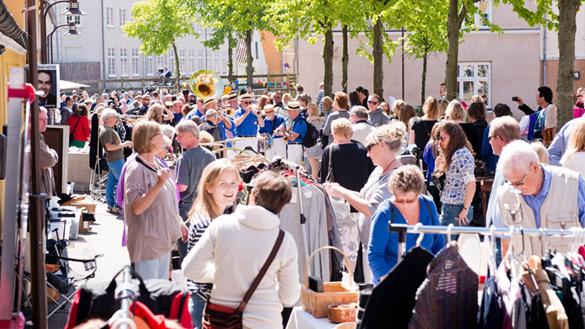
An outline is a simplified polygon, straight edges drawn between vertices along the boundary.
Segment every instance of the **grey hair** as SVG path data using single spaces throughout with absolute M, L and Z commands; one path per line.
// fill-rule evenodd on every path
M 351 114 L 353 114 L 356 118 L 363 119 L 368 119 L 368 110 L 363 106 L 353 106 L 351 110 Z
M 379 144 L 383 142 L 388 146 L 390 150 L 394 152 L 398 152 L 401 148 L 405 133 L 404 127 L 400 125 L 402 122 L 399 123 L 395 122 L 377 127 L 376 130 L 371 133 L 367 136 L 365 145 L 372 145 Z
M 110 117 L 115 117 L 117 116 L 117 112 L 115 110 L 111 109 L 108 108 L 108 109 L 103 110 L 101 113 L 102 120 L 108 119 Z
M 497 170 L 504 174 L 504 175 L 513 171 L 527 172 L 528 169 L 532 163 L 540 164 L 538 155 L 534 149 L 526 142 L 521 140 L 517 140 L 511 142 L 503 148 L 497 166 Z
M 42 112 L 48 114 L 48 111 L 45 107 L 41 106 L 39 108 L 40 112 Z
M 199 129 L 197 125 L 193 121 L 189 120 L 183 120 L 179 122 L 175 128 L 176 128 L 177 133 L 181 133 L 188 132 L 192 134 L 195 138 L 199 138 Z
M 162 134 L 172 140 L 175 134 L 175 128 L 169 125 L 165 124 L 164 125 L 160 125 L 161 131 Z

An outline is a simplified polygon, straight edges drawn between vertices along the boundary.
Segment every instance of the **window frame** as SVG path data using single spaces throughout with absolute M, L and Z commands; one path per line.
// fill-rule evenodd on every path
M 465 82 L 473 82 L 473 95 L 478 95 L 481 93 L 479 91 L 481 84 L 480 82 L 485 81 L 487 82 L 488 90 L 487 95 L 488 101 L 486 105 L 488 107 L 490 107 L 492 103 L 492 70 L 493 72 L 492 62 L 488 61 L 482 62 L 476 61 L 471 62 L 459 62 L 458 65 L 457 78 L 458 90 L 457 94 L 459 100 L 462 100 L 466 102 L 470 102 L 470 99 L 465 99 L 465 92 L 464 88 Z M 478 77 L 478 67 L 481 65 L 486 65 L 488 74 L 486 77 Z M 469 65 L 473 65 L 473 77 L 464 77 L 463 74 L 465 70 L 464 68 Z

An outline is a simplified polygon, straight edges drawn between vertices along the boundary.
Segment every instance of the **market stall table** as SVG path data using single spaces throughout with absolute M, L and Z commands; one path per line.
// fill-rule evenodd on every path
M 332 323 L 326 318 L 322 318 L 318 319 L 309 313 L 304 311 L 302 307 L 299 306 L 294 308 L 292 312 L 288 323 L 285 329 L 335 329 L 337 324 Z

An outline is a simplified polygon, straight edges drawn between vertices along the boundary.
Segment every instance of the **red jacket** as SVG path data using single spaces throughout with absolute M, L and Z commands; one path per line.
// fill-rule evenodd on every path
M 73 134 L 73 140 L 87 142 L 90 136 L 90 132 L 89 119 L 85 116 L 81 116 L 74 114 L 68 118 L 67 123 L 70 128 L 70 130 Z M 79 124 L 76 123 L 79 120 Z M 76 128 L 74 127 L 77 124 Z

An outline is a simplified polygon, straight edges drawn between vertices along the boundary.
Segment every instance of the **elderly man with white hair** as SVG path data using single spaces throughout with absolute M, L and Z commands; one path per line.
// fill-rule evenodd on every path
M 497 226 L 532 228 L 567 229 L 571 227 L 579 227 L 585 225 L 585 181 L 579 174 L 568 169 L 541 164 L 536 152 L 525 141 L 515 141 L 508 144 L 503 150 L 498 163 L 497 170 L 502 172 L 508 183 L 497 190 L 496 214 L 493 223 Z M 526 255 L 541 255 L 548 249 L 566 252 L 571 244 L 559 237 L 542 237 L 517 235 L 511 241 L 516 252 L 523 250 Z M 503 243 L 504 252 L 507 248 L 507 243 Z

